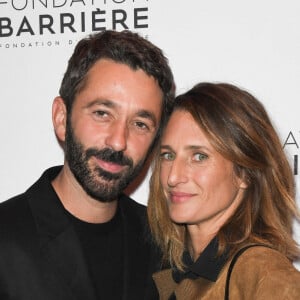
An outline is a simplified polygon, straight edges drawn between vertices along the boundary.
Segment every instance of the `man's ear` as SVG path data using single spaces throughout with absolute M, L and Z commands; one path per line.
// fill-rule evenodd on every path
M 64 142 L 65 140 L 66 128 L 67 116 L 67 112 L 65 104 L 62 98 L 60 97 L 56 97 L 53 102 L 52 109 L 52 120 L 55 132 L 57 137 L 60 142 Z

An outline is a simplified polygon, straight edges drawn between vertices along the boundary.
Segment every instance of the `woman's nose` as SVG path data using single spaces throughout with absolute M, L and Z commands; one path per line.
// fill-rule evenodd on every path
M 168 177 L 168 181 L 167 181 L 169 186 L 175 186 L 181 183 L 183 183 L 187 181 L 186 162 L 177 158 L 172 162 L 172 164 L 169 171 Z

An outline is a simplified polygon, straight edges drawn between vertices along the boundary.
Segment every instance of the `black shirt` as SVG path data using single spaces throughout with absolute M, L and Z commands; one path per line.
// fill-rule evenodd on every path
M 122 299 L 123 277 L 123 250 L 122 219 L 118 208 L 116 215 L 108 222 L 99 224 L 89 223 L 80 220 L 68 213 L 72 223 L 77 233 L 82 246 L 83 252 L 85 256 L 92 281 L 95 287 L 97 299 Z

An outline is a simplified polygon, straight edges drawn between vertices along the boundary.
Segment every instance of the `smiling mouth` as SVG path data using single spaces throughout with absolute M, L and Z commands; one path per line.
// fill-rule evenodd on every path
M 196 195 L 191 193 L 177 192 L 170 192 L 169 195 L 169 200 L 173 203 L 182 203 L 187 201 L 191 199 L 191 198 Z

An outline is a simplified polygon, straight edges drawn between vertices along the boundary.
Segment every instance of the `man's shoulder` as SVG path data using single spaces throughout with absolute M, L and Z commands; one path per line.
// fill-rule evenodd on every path
M 55 167 L 45 170 L 38 180 L 29 187 L 25 192 L 18 195 L 12 197 L 0 203 L 0 224 L 7 223 L 20 222 L 26 217 L 31 216 L 30 205 L 30 199 L 35 198 L 39 198 L 43 193 L 43 192 L 47 187 L 49 179 L 49 174 L 52 176 L 57 173 L 60 169 L 60 167 Z
M 156 245 L 154 244 L 153 239 L 151 235 L 147 215 L 147 207 L 142 204 L 137 202 L 131 198 L 125 195 L 122 195 L 119 200 L 119 205 L 124 222 L 125 221 L 128 235 L 130 233 L 132 240 L 132 245 L 137 243 L 133 241 L 137 239 L 140 241 L 139 246 L 142 247 L 146 247 L 147 251 L 151 250 L 152 254 L 160 262 L 161 255 L 160 251 Z
M 128 212 L 126 213 L 130 213 L 138 215 L 145 216 L 146 212 L 146 206 L 142 204 L 137 202 L 128 196 L 124 194 L 120 196 L 119 203 L 122 210 Z
M 23 209 L 28 205 L 26 198 L 26 192 L 15 196 L 0 203 L 0 222 L 1 224 L 3 220 L 7 218 L 20 213 L 24 211 Z
M 130 224 L 138 230 L 137 228 L 148 228 L 147 217 L 147 211 L 146 206 L 137 202 L 131 198 L 125 195 L 122 195 L 119 200 L 119 206 L 124 220 L 126 220 L 127 224 Z
M 6 252 L 8 255 L 12 255 L 8 253 L 13 253 L 11 249 L 20 249 L 20 245 L 27 247 L 26 245 L 30 243 L 31 238 L 36 235 L 36 229 L 34 221 L 30 207 L 28 201 L 26 193 L 23 193 L 0 203 L 0 247 L 1 255 Z

